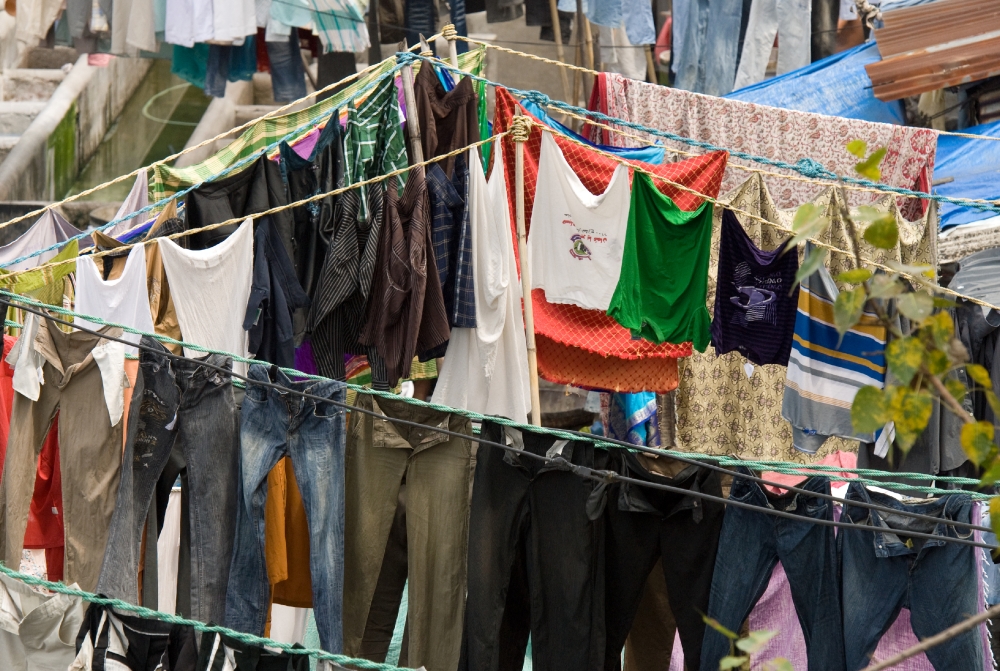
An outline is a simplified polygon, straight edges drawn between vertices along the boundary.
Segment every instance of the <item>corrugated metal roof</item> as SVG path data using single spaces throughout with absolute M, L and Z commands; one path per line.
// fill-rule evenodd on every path
M 933 3 L 886 12 L 882 16 L 884 27 L 874 31 L 882 61 L 865 66 L 873 85 L 875 96 L 884 102 L 954 85 L 976 81 L 1000 74 L 1000 0 L 940 0 Z

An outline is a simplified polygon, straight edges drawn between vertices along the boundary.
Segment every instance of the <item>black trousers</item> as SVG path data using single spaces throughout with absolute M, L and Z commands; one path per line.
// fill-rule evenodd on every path
M 648 576 L 660 559 L 670 604 L 684 651 L 687 669 L 699 669 L 704 627 L 701 613 L 707 613 L 715 561 L 725 508 L 723 504 L 623 482 L 610 488 L 606 513 L 606 630 L 607 636 L 605 670 L 621 669 L 621 652 L 633 624 Z M 719 473 L 695 466 L 687 467 L 672 478 L 648 472 L 631 452 L 615 452 L 620 472 L 633 478 L 721 496 Z M 664 660 L 649 660 L 653 665 L 642 663 L 642 668 L 662 668 Z
M 527 432 L 509 431 L 486 421 L 481 434 L 485 440 L 523 446 L 524 452 L 561 458 L 564 469 L 487 445 L 479 445 L 470 516 L 468 593 L 460 671 L 521 671 L 529 633 L 535 671 L 586 671 L 604 667 L 604 534 L 603 505 L 607 486 L 579 476 L 565 469 L 570 464 L 605 469 L 610 455 L 587 442 L 565 441 Z

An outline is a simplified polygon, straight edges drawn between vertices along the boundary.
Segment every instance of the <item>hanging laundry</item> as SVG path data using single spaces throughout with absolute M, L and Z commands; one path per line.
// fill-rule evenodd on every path
M 388 389 L 384 361 L 374 348 L 359 343 L 375 275 L 384 271 L 376 266 L 383 220 L 385 183 L 376 183 L 344 192 L 333 203 L 336 230 L 317 278 L 308 323 L 317 364 L 322 376 L 345 380 L 344 354 L 366 354 L 373 369 L 373 384 L 378 388 Z M 389 80 L 380 84 L 359 107 L 349 105 L 345 130 L 345 162 L 342 170 L 334 169 L 334 174 L 343 176 L 343 182 L 336 182 L 339 189 L 407 166 L 405 139 L 401 130 L 399 105 L 395 85 Z
M 718 272 L 716 283 L 715 307 L 712 325 L 712 344 L 718 356 L 735 350 L 756 365 L 776 364 L 787 365 L 790 352 L 799 292 L 794 279 L 799 267 L 797 250 L 788 250 L 784 243 L 772 251 L 766 252 L 756 247 L 733 212 L 729 210 L 722 210 Z
M 415 112 L 420 126 L 421 142 L 425 160 L 446 154 L 480 140 L 478 114 L 479 102 L 471 79 L 465 76 L 452 91 L 447 91 L 437 78 L 433 64 L 425 61 L 414 79 L 414 96 L 417 108 Z M 441 164 L 445 173 L 450 178 L 453 174 L 456 157 L 450 157 Z
M 647 71 L 646 50 L 645 45 L 635 45 L 631 43 L 624 28 L 599 25 L 600 59 L 607 71 L 616 72 L 628 78 L 642 81 L 646 79 Z
M 274 40 L 268 39 L 265 43 L 272 85 L 272 96 L 276 102 L 283 103 L 293 102 L 307 96 L 306 77 L 301 54 L 298 31 L 291 28 L 288 36 L 279 38 Z M 258 32 L 258 41 L 262 38 Z
M 390 387 L 394 387 L 400 379 L 409 377 L 411 360 L 417 353 L 434 350 L 449 339 L 449 327 L 436 265 L 428 262 L 428 251 L 431 245 L 426 183 L 422 171 L 418 169 L 409 174 L 402 196 L 397 196 L 397 177 L 390 177 L 386 184 L 383 228 L 379 242 L 378 260 L 383 264 L 374 277 L 364 325 L 359 336 L 360 343 L 374 348 L 385 362 L 387 379 Z
M 3 472 L 1 505 L 5 511 L 3 560 L 9 562 L 20 557 L 32 494 L 38 456 L 55 412 L 59 412 L 59 437 L 66 548 L 64 580 L 79 583 L 83 589 L 93 590 L 96 585 L 113 508 L 114 493 L 118 486 L 123 427 L 119 411 L 117 423 L 112 421 L 116 409 L 107 403 L 123 397 L 124 375 L 108 376 L 109 368 L 99 366 L 97 349 L 108 343 L 99 336 L 83 332 L 65 333 L 45 319 L 24 334 L 11 354 L 15 360 L 24 353 L 29 378 L 34 377 L 33 387 L 23 391 L 18 384 L 18 371 L 16 366 L 14 385 L 15 391 L 10 434 Z M 118 328 L 104 327 L 99 333 L 119 338 L 122 331 Z M 118 356 L 124 358 L 124 348 L 119 345 Z M 24 395 L 27 390 L 34 398 Z
M 265 563 L 271 590 L 272 607 L 279 604 L 299 609 L 313 608 L 311 571 L 309 564 L 310 559 L 309 528 L 303 501 L 290 456 L 283 456 L 268 474 L 265 509 Z
M 227 82 L 251 81 L 257 70 L 256 51 L 256 35 L 249 35 L 239 44 L 223 44 L 213 43 L 208 45 L 207 59 L 205 65 L 205 75 L 204 88 L 206 95 L 218 98 L 225 97 Z
M 802 517 L 801 521 L 777 517 L 745 508 L 728 507 L 722 525 L 707 615 L 731 630 L 738 630 L 760 597 L 776 563 L 780 561 L 787 575 L 796 609 L 807 643 L 808 669 L 835 671 L 845 668 L 844 653 L 845 636 L 841 605 L 841 582 L 833 527 L 810 523 L 814 519 L 833 521 L 833 502 L 799 493 L 789 493 L 783 496 L 770 496 L 755 482 L 736 476 L 733 481 L 730 499 L 765 508 L 782 510 Z M 731 642 L 717 631 L 706 627 L 701 658 L 701 669 L 716 669 L 721 658 L 729 654 Z M 823 477 L 813 477 L 798 486 L 804 490 L 830 495 L 830 481 Z M 859 531 L 867 543 L 871 548 L 872 538 L 869 531 Z M 750 476 L 750 470 L 740 466 L 736 472 Z M 849 667 L 857 670 L 867 665 L 867 657 L 861 665 Z
M 62 243 L 81 232 L 55 210 L 51 209 L 44 212 L 34 224 L 14 241 L 0 247 L 0 266 L 7 272 L 26 270 L 52 262 L 57 256 L 66 251 L 66 247 L 50 250 L 31 258 L 13 264 L 9 263 L 41 249 L 46 249 L 58 243 Z
M 457 669 L 463 641 L 463 619 L 470 527 L 469 513 L 472 455 L 472 429 L 470 419 L 395 400 L 359 394 L 354 406 L 390 417 L 424 424 L 423 428 L 406 426 L 358 412 L 352 412 L 347 440 L 345 549 L 344 572 L 344 654 L 355 656 L 386 641 L 381 629 L 385 613 L 391 612 L 390 631 L 405 583 L 408 597 L 406 666 L 434 669 Z M 438 427 L 469 436 L 466 438 L 445 435 L 432 431 Z M 469 557 L 468 566 L 486 565 Z
M 343 409 L 311 399 L 300 399 L 294 408 L 289 406 L 287 392 L 252 384 L 255 379 L 343 403 L 345 398 L 344 386 L 337 382 L 294 382 L 279 371 L 255 363 L 249 370 L 250 381 L 241 407 L 240 450 L 240 498 L 236 512 L 235 538 L 226 602 L 226 625 L 255 635 L 263 635 L 268 611 L 270 585 L 264 560 L 265 541 L 264 526 L 267 475 L 282 456 L 289 455 L 296 472 L 309 526 L 310 572 L 313 577 L 313 604 L 323 649 L 338 652 L 342 647 L 342 612 L 344 537 L 344 501 L 343 458 L 345 427 Z
M 310 671 L 310 657 L 306 655 L 274 652 L 266 648 L 247 644 L 225 635 L 208 632 L 203 632 L 197 666 L 197 671 Z
M 292 367 L 295 361 L 295 335 L 293 325 L 294 310 L 308 308 L 310 301 L 296 277 L 292 263 L 270 215 L 257 219 L 254 235 L 254 250 L 252 283 L 242 328 L 248 332 L 248 350 L 256 359 L 272 363 L 282 367 Z
M 149 506 L 174 452 L 181 456 L 186 469 L 189 514 L 194 521 L 187 525 L 190 540 L 189 567 L 181 567 L 190 584 L 178 585 L 176 610 L 201 622 L 223 622 L 237 511 L 239 463 L 238 413 L 230 375 L 181 359 L 167 359 L 165 348 L 156 340 L 145 336 L 141 341 L 140 362 L 142 390 L 135 402 L 139 415 L 131 425 L 123 459 L 119 446 L 117 456 L 125 465 L 113 510 L 105 525 L 108 541 L 96 591 L 138 605 L 138 568 Z M 232 359 L 212 353 L 203 358 L 204 363 L 230 371 Z M 178 468 L 163 483 L 168 491 L 177 479 Z
M 613 439 L 623 441 L 642 446 L 660 447 L 660 440 L 657 417 L 656 393 L 651 392 L 641 392 L 637 393 L 611 393 L 607 421 L 601 420 L 605 427 L 605 435 Z
M 814 455 L 829 436 L 853 437 L 866 442 L 875 442 L 875 435 L 856 433 L 851 418 L 851 406 L 858 391 L 865 385 L 881 389 L 885 383 L 886 366 L 885 351 L 887 331 L 870 305 L 861 316 L 859 322 L 841 335 L 834 324 L 834 303 L 839 291 L 828 270 L 821 267 L 814 273 L 801 281 L 794 331 L 794 341 L 788 364 L 788 373 L 782 407 L 782 416 L 792 424 L 793 447 Z M 812 246 L 807 244 L 807 255 Z
M 538 177 L 527 245 L 531 268 L 532 289 L 543 289 L 547 302 L 574 305 L 585 309 L 607 311 L 622 269 L 627 227 L 629 220 L 629 172 L 625 165 L 619 164 L 614 169 L 607 187 L 601 194 L 591 194 L 571 167 L 551 134 L 543 131 L 538 166 Z
M 85 259 L 78 262 L 77 277 L 76 310 L 81 313 L 150 333 L 154 331 L 147 288 L 146 252 L 143 246 L 136 246 L 129 253 L 119 278 L 105 281 L 95 263 L 104 259 Z M 134 344 L 125 350 L 127 354 L 135 355 L 138 351 L 135 346 L 141 338 L 139 334 L 124 333 L 123 338 Z M 75 322 L 84 328 L 99 329 L 101 324 L 77 318 Z
M 496 659 L 523 660 L 530 630 L 532 664 L 538 668 L 594 669 L 605 667 L 605 640 L 601 633 L 605 619 L 605 593 L 602 566 L 605 551 L 601 515 L 606 495 L 603 486 L 563 469 L 491 446 L 477 451 L 468 534 L 468 598 L 465 607 L 465 643 L 459 671 L 499 668 Z M 610 454 L 585 441 L 570 441 L 484 422 L 481 437 L 536 455 L 561 458 L 572 465 L 598 469 L 606 467 Z
M 526 344 L 513 242 L 510 229 L 502 148 L 498 145 L 494 152 L 493 171 L 488 182 L 477 165 L 470 172 L 468 208 L 472 235 L 472 268 L 474 280 L 476 329 L 452 328 L 447 352 L 432 399 L 433 403 L 506 417 L 519 421 L 527 418 L 531 405 Z M 469 160 L 478 159 L 475 149 L 469 151 Z
M 333 51 L 355 53 L 367 50 L 371 45 L 365 15 L 366 3 L 356 0 L 282 0 L 271 3 L 271 18 L 287 26 L 309 28 L 319 35 L 325 54 Z
M 904 605 L 909 606 L 914 634 L 922 641 L 983 610 L 983 599 L 976 577 L 981 570 L 978 548 L 943 542 L 943 538 L 968 538 L 972 533 L 949 526 L 948 522 L 975 523 L 972 517 L 973 503 L 969 494 L 949 494 L 933 500 L 896 498 L 851 482 L 846 493 L 843 521 L 869 525 L 882 529 L 873 536 L 870 531 L 847 528 L 839 530 L 842 556 L 844 634 L 846 669 L 857 670 L 865 668 L 881 637 Z M 985 668 L 982 627 L 974 627 L 926 650 L 927 657 L 936 669 L 965 668 L 974 669 Z M 941 523 L 903 518 L 895 513 L 861 508 L 852 502 L 874 503 L 900 513 L 911 512 L 939 518 Z M 909 539 L 906 535 L 907 530 L 942 536 L 942 541 Z
M 674 12 L 674 53 L 676 57 L 672 67 L 676 74 L 675 85 L 678 89 L 705 94 L 709 96 L 722 96 L 732 91 L 737 61 L 744 2 L 740 0 L 698 0 L 689 4 L 685 3 L 680 12 Z
M 709 609 L 716 552 L 727 512 L 721 503 L 699 499 L 679 493 L 657 490 L 629 483 L 608 487 L 605 517 L 607 539 L 605 564 L 606 633 L 605 668 L 614 668 L 630 631 L 634 629 L 643 589 L 652 570 L 662 571 L 670 606 L 690 669 L 698 669 L 706 628 L 702 617 Z M 631 478 L 720 497 L 722 493 L 719 476 L 716 472 L 663 459 L 653 459 L 623 451 L 615 451 L 612 458 L 619 462 L 614 469 Z
M 709 253 L 712 231 L 712 208 L 708 202 L 691 212 L 680 210 L 672 200 L 658 191 L 648 175 L 638 172 L 634 175 L 627 235 L 625 240 L 621 275 L 607 313 L 633 334 L 655 343 L 667 342 L 679 344 L 690 340 L 697 351 L 704 351 L 709 341 L 709 316 L 705 304 L 707 285 Z
M 44 594 L 13 578 L 0 575 L 0 593 L 2 597 L 0 609 L 0 666 L 7 671 L 65 670 L 72 664 L 75 654 L 74 638 L 84 619 L 85 606 L 81 598 L 60 594 Z
M 248 218 L 232 235 L 212 248 L 186 251 L 169 238 L 160 238 L 158 242 L 180 326 L 187 341 L 216 350 L 248 356 L 248 333 L 242 326 L 251 291 L 253 262 L 253 221 Z M 246 373 L 246 363 L 234 362 L 233 371 L 241 375 Z M 185 348 L 185 357 L 203 357 L 202 352 Z
M 431 235 L 434 257 L 450 327 L 475 328 L 475 298 L 473 282 L 472 249 L 472 237 L 469 207 L 469 169 L 480 170 L 479 152 L 472 151 L 467 155 L 456 156 L 453 178 L 449 180 L 438 163 L 428 166 L 425 174 L 432 220 Z
M 76 640 L 78 654 L 69 667 L 69 671 L 97 671 L 115 669 L 123 671 L 145 671 L 150 668 L 169 670 L 194 669 L 198 659 L 195 629 L 189 626 L 177 625 L 162 621 L 119 614 L 109 607 L 91 604 Z
M 773 45 L 777 36 L 778 50 L 776 75 L 780 75 L 811 64 L 811 22 L 812 0 L 753 0 L 750 12 L 738 68 L 732 89 L 739 89 L 762 81 L 765 77 Z
M 156 36 L 154 8 L 152 0 L 114 0 L 112 5 L 111 24 L 111 53 L 124 55 L 137 56 L 137 50 L 144 50 L 150 52 L 158 51 L 158 44 Z
M 113 217 L 112 221 L 120 219 L 143 209 L 148 206 L 148 182 L 146 170 L 141 170 L 138 175 L 128 195 Z M 144 223 L 143 214 L 118 223 L 102 232 L 113 238 L 119 238 L 131 229 Z
M 675 397 L 677 422 L 675 444 L 678 449 L 715 454 L 731 454 L 750 459 L 767 459 L 811 463 L 837 451 L 857 451 L 857 441 L 830 438 L 815 456 L 793 449 L 790 424 L 780 416 L 787 370 L 782 366 L 770 365 L 756 366 L 748 376 L 746 367 L 747 359 L 737 352 L 718 355 L 710 350 L 679 361 L 681 382 Z M 754 175 L 737 190 L 719 198 L 720 203 L 732 206 L 746 233 L 755 246 L 763 250 L 773 250 L 785 241 L 787 233 L 741 214 L 739 210 L 779 224 L 786 230 L 792 227 L 795 210 L 778 210 L 762 176 Z M 919 265 L 930 263 L 931 253 L 925 218 L 911 223 L 902 218 L 893 196 L 887 195 L 874 206 L 896 216 L 901 241 L 895 250 L 880 250 L 861 240 L 860 254 L 865 258 Z M 827 189 L 815 201 L 821 212 L 830 216 L 830 227 L 817 239 L 842 249 L 852 249 L 853 239 L 843 219 L 838 195 Z M 715 208 L 711 261 L 709 265 L 708 305 L 714 309 L 718 267 L 723 207 Z M 832 275 L 854 268 L 853 256 L 831 254 L 827 260 Z
M 204 2 L 197 0 L 167 0 L 165 16 L 165 41 L 171 44 L 189 48 L 194 47 L 196 43 L 205 43 L 215 39 L 214 18 L 214 0 L 210 2 Z M 88 2 L 88 0 L 72 0 L 76 2 Z

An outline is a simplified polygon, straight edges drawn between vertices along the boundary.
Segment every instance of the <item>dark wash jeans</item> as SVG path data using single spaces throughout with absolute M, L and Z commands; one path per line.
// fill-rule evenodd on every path
M 144 336 L 140 344 L 158 351 L 140 350 L 141 393 L 133 393 L 121 479 L 97 592 L 138 604 L 137 577 L 142 536 L 148 510 L 158 481 L 173 450 L 180 450 L 186 462 L 189 509 L 190 549 L 190 612 L 182 614 L 201 621 L 221 621 L 224 614 L 236 516 L 239 440 L 237 429 L 237 410 L 230 376 L 198 365 L 197 360 L 170 360 L 165 349 L 157 340 Z M 213 354 L 199 360 L 231 370 L 231 358 Z M 187 604 L 187 595 L 178 595 L 178 605 Z
M 981 611 L 983 604 L 978 594 L 979 549 L 941 541 L 911 539 L 908 547 L 904 539 L 906 530 L 930 533 L 944 537 L 972 539 L 972 531 L 945 526 L 945 520 L 970 523 L 973 504 L 969 494 L 949 494 L 935 500 L 905 503 L 852 482 L 846 496 L 846 507 L 841 520 L 883 528 L 878 533 L 841 528 L 838 539 L 842 556 L 844 625 L 847 671 L 866 668 L 880 639 L 895 620 L 902 606 L 910 609 L 912 630 L 919 640 L 929 637 Z M 976 627 L 927 650 L 927 657 L 935 669 L 982 669 L 984 653 L 980 630 Z M 849 505 L 851 501 L 870 502 L 896 510 L 914 512 L 941 518 L 942 523 L 922 521 Z
M 712 584 L 708 614 L 733 632 L 738 630 L 766 589 L 776 563 L 780 560 L 788 578 L 794 604 L 806 643 L 809 671 L 842 671 L 844 667 L 844 636 L 841 616 L 840 587 L 836 543 L 833 527 L 782 518 L 751 510 L 729 506 L 724 519 Z M 809 519 L 833 520 L 833 502 L 802 494 L 790 494 L 778 497 L 767 496 L 758 483 L 734 476 L 730 499 L 793 513 Z M 729 654 L 729 640 L 711 628 L 706 628 L 701 659 L 701 671 L 717 671 L 721 658 Z M 798 486 L 804 489 L 829 495 L 829 479 L 814 477 Z M 741 467 L 736 472 L 750 474 Z
M 611 488 L 606 513 L 607 531 L 606 618 L 607 640 L 605 670 L 621 669 L 621 652 L 636 616 L 648 576 L 660 558 L 669 602 L 684 649 L 686 665 L 691 669 L 698 668 L 705 628 L 701 613 L 707 612 L 717 549 L 725 511 L 722 504 L 624 482 Z M 716 472 L 694 466 L 686 468 L 672 478 L 651 473 L 642 466 L 633 454 L 622 451 L 613 455 L 620 463 L 619 472 L 637 479 L 684 488 L 721 497 L 721 486 Z
M 531 636 L 533 667 L 536 671 L 585 671 L 604 668 L 604 525 L 601 507 L 606 487 L 528 457 L 521 457 L 496 447 L 479 445 L 470 514 L 468 596 L 460 671 L 521 671 L 529 632 Z M 604 469 L 608 455 L 587 442 L 568 442 L 524 431 L 520 433 L 525 451 L 543 455 L 562 446 L 561 455 L 570 464 Z M 505 430 L 487 421 L 483 424 L 482 438 L 496 442 L 505 441 Z
M 236 515 L 236 536 L 226 604 L 226 626 L 259 636 L 264 633 L 270 597 L 270 589 L 265 560 L 265 508 L 268 474 L 282 456 L 289 455 L 302 498 L 309 528 L 313 605 L 322 647 L 329 652 L 339 653 L 342 647 L 342 606 L 344 551 L 344 485 L 345 411 L 340 407 L 248 383 L 242 409 L 239 505 Z M 251 380 L 270 381 L 282 386 L 344 403 L 345 385 L 335 381 L 310 381 L 294 382 L 276 368 L 253 363 L 247 374 Z

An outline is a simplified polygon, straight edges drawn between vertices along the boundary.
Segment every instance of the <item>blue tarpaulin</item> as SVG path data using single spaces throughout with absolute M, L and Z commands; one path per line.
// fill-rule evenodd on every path
M 879 61 L 880 55 L 873 41 L 818 61 L 810 65 L 774 78 L 735 91 L 724 97 L 776 107 L 883 123 L 904 124 L 905 120 L 902 104 L 898 101 L 884 102 L 874 98 L 871 82 L 863 66 Z
M 1000 199 L 1000 141 L 993 141 L 944 135 L 939 135 L 934 172 L 934 181 L 939 182 L 950 178 L 954 180 L 934 187 L 934 192 L 945 196 L 984 199 Z M 939 208 L 941 227 L 945 228 L 981 220 L 996 216 L 995 212 L 942 203 Z M 962 130 L 961 132 L 1000 138 L 1000 121 Z

